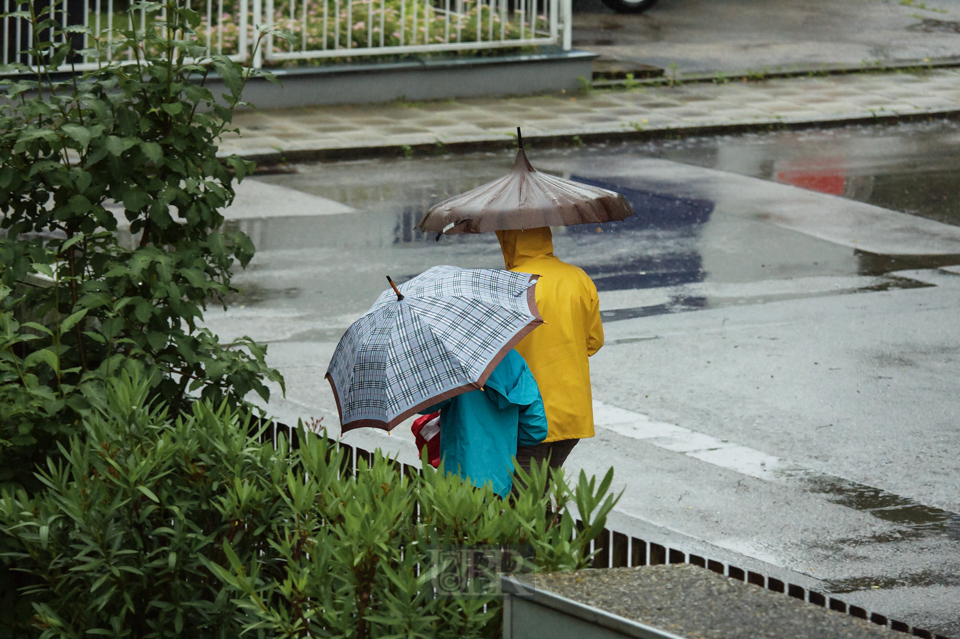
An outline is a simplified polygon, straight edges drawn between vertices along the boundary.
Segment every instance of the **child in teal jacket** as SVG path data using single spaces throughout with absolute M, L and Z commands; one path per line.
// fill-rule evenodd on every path
M 490 483 L 497 494 L 505 498 L 512 488 L 513 462 L 518 446 L 531 446 L 540 443 L 547 435 L 547 422 L 539 389 L 525 361 L 515 350 L 511 350 L 495 368 L 482 388 L 450 398 L 421 411 L 424 414 L 440 411 L 440 453 L 446 472 L 456 474 L 478 486 Z

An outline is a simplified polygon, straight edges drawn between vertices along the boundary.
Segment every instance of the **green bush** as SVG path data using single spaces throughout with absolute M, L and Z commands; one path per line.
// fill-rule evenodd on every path
M 616 500 L 608 494 L 612 471 L 599 485 L 583 476 L 572 490 L 558 474 L 549 488 L 557 507 L 548 515 L 544 507 L 545 472 L 535 471 L 515 502 L 501 501 L 495 494 L 428 467 L 423 475 L 402 472 L 396 463 L 378 454 L 355 474 L 345 471 L 344 450 L 324 437 L 299 430 L 300 448 L 291 451 L 282 437 L 276 450 L 250 434 L 251 414 L 206 401 L 194 404 L 190 413 L 173 420 L 166 411 L 148 403 L 150 384 L 126 375 L 109 383 L 82 424 L 85 436 L 73 435 L 59 462 L 51 462 L 39 476 L 46 489 L 32 498 L 24 491 L 4 493 L 0 506 L 0 529 L 16 548 L 7 556 L 33 580 L 26 592 L 34 608 L 33 624 L 42 637 L 120 636 L 165 637 L 305 636 L 384 637 L 497 636 L 501 622 L 500 599 L 495 596 L 444 596 L 431 585 L 440 567 L 433 549 L 531 546 L 539 570 L 575 569 L 589 564 L 589 543 L 599 532 Z M 584 524 L 578 530 L 572 509 L 574 503 Z
M 266 548 L 262 534 L 278 509 L 269 487 L 282 479 L 284 448 L 277 451 L 250 438 L 251 414 L 206 402 L 195 402 L 190 413 L 172 421 L 166 411 L 149 405 L 150 384 L 124 376 L 107 384 L 104 397 L 93 399 L 93 410 L 84 418 L 82 432 L 71 437 L 59 460 L 51 460 L 38 476 L 46 488 L 31 499 L 22 489 L 15 494 L 5 491 L 0 506 L 0 528 L 16 549 L 6 557 L 33 582 L 24 593 L 35 609 L 34 623 L 44 637 L 80 637 L 92 632 L 116 637 L 126 632 L 138 637 L 237 637 L 243 620 L 218 583 L 200 561 L 203 556 L 223 562 L 222 540 L 229 540 L 244 557 L 254 556 Z
M 244 560 L 225 543 L 230 568 L 211 566 L 224 582 L 243 596 L 238 603 L 260 621 L 251 627 L 266 630 L 270 636 L 401 637 L 498 637 L 502 627 L 502 601 L 497 593 L 498 582 L 467 575 L 471 565 L 462 565 L 463 551 L 488 553 L 531 551 L 529 570 L 572 570 L 587 567 L 592 556 L 589 543 L 598 536 L 616 499 L 608 494 L 613 470 L 598 484 L 581 473 L 578 484 L 571 490 L 559 472 L 551 479 L 548 492 L 556 507 L 548 514 L 543 497 L 548 474 L 536 468 L 516 499 L 505 503 L 491 489 L 476 489 L 468 482 L 426 464 L 422 475 L 407 477 L 397 466 L 378 454 L 369 466 L 362 460 L 356 478 L 338 479 L 339 459 L 328 454 L 329 443 L 309 437 L 299 452 L 302 467 L 289 475 L 280 515 L 284 523 L 269 530 L 269 543 L 279 562 L 265 570 L 261 557 Z M 574 503 L 582 522 L 578 525 L 571 507 Z
M 34 2 L 8 16 L 30 22 L 33 33 L 48 36 L 35 42 L 30 54 L 41 63 L 36 72 L 18 64 L 19 76 L 0 80 L 0 169 L 0 486 L 31 481 L 34 466 L 56 451 L 56 442 L 71 432 L 89 408 L 88 393 L 122 369 L 157 370 L 151 397 L 162 397 L 173 413 L 188 411 L 193 396 L 238 402 L 251 390 L 268 397 L 265 380 L 283 381 L 265 362 L 265 349 L 245 338 L 225 344 L 198 323 L 208 301 L 222 302 L 231 292 L 231 267 L 247 265 L 255 250 L 249 238 L 241 232 L 221 230 L 224 220 L 220 210 L 233 202 L 235 182 L 250 172 L 254 165 L 237 157 L 217 158 L 218 142 L 239 102 L 248 72 L 225 57 L 206 57 L 194 34 L 201 16 L 174 0 L 135 3 L 130 8 L 155 16 L 146 32 L 122 31 L 113 46 L 140 52 L 129 64 L 112 63 L 58 82 L 50 72 L 74 57 L 68 33 L 86 29 L 62 26 L 48 3 L 38 11 Z M 228 91 L 221 102 L 203 84 L 212 71 L 222 76 Z M 90 33 L 99 56 L 108 44 Z
M 217 144 L 239 102 L 249 72 L 224 57 L 206 57 L 194 34 L 201 17 L 174 0 L 130 3 L 150 16 L 147 32 L 117 31 L 112 43 L 82 27 L 62 27 L 59 2 L 16 3 L 2 21 L 28 21 L 36 40 L 29 52 L 38 68 L 11 65 L 19 74 L 0 81 L 0 488 L 41 490 L 33 470 L 52 456 L 92 410 L 91 399 L 103 393 L 103 383 L 121 373 L 151 372 L 149 398 L 162 398 L 172 415 L 192 413 L 191 403 L 196 396 L 239 404 L 250 390 L 268 397 L 267 379 L 282 383 L 281 376 L 265 364 L 265 348 L 245 338 L 225 344 L 198 323 L 208 302 L 222 302 L 231 292 L 231 267 L 247 264 L 255 251 L 248 237 L 238 232 L 222 232 L 222 209 L 234 200 L 234 184 L 254 168 L 238 157 L 217 158 Z M 29 575 L 10 573 L 6 562 L 0 561 L 0 637 L 14 636 L 27 601 L 18 599 L 18 588 L 30 582 Z M 93 71 L 58 79 L 52 71 L 77 57 L 70 34 L 89 33 L 92 59 L 118 59 L 118 51 L 137 51 L 130 63 L 105 63 Z M 227 93 L 219 102 L 203 84 L 210 73 L 222 76 Z M 0 535 L 0 555 L 12 540 Z

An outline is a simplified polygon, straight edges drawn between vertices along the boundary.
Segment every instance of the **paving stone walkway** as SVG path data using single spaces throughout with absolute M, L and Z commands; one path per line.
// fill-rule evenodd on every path
M 346 159 L 381 154 L 433 151 L 439 148 L 462 151 L 501 147 L 514 143 L 515 128 L 521 126 L 525 138 L 560 144 L 610 139 L 641 139 L 674 131 L 713 133 L 731 130 L 888 120 L 960 113 L 960 68 L 941 68 L 916 72 L 866 73 L 812 77 L 780 78 L 754 82 L 734 81 L 723 83 L 701 82 L 670 86 L 640 86 L 629 89 L 595 90 L 586 95 L 561 94 L 497 99 L 472 99 L 417 103 L 396 102 L 370 105 L 328 106 L 238 113 L 235 120 L 242 134 L 225 137 L 221 150 L 268 162 Z

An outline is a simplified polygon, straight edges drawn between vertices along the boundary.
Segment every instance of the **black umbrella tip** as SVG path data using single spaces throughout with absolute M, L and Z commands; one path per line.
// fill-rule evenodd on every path
M 521 131 L 521 127 L 519 125 L 517 128 L 517 132 L 518 144 L 519 150 L 523 150 L 523 143 Z

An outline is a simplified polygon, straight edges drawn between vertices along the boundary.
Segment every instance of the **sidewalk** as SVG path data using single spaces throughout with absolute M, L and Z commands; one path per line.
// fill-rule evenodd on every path
M 700 82 L 671 86 L 638 86 L 633 88 L 593 90 L 586 94 L 414 103 L 395 102 L 376 105 L 320 107 L 237 113 L 234 121 L 242 134 L 225 136 L 220 153 L 235 153 L 268 164 L 281 162 L 339 160 L 388 155 L 434 154 L 445 151 L 469 152 L 515 145 L 515 128 L 521 125 L 525 139 L 553 145 L 568 145 L 602 141 L 639 140 L 670 135 L 713 134 L 834 124 L 873 123 L 960 114 L 960 68 L 941 68 L 929 70 L 783 78 L 760 81 Z

